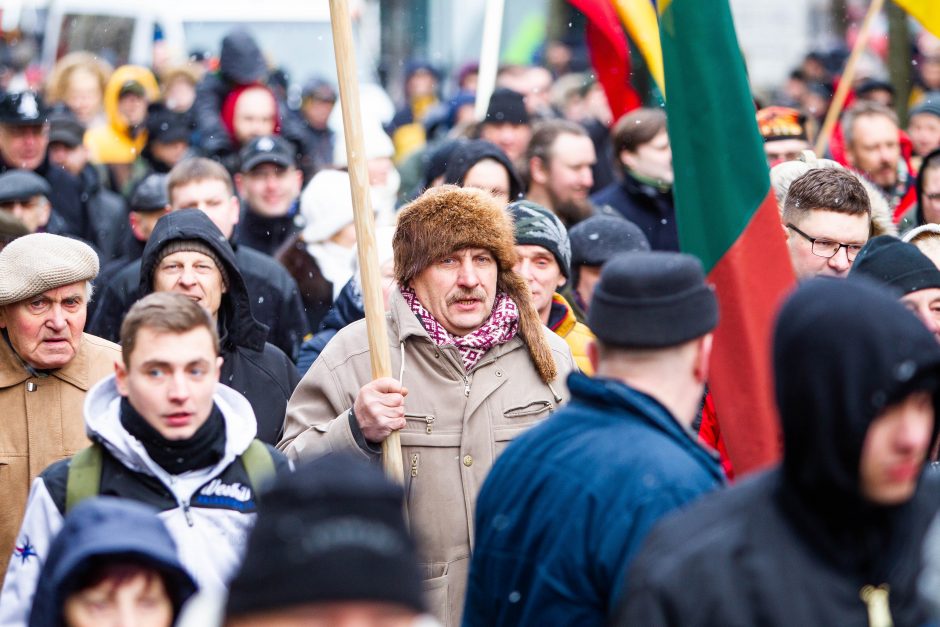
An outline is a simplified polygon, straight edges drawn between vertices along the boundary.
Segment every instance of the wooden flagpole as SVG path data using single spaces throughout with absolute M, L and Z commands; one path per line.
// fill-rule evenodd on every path
M 353 204 L 361 284 L 370 351 L 372 375 L 375 379 L 391 376 L 391 364 L 375 236 L 374 213 L 372 208 L 366 161 L 353 37 L 347 0 L 330 0 L 331 20 L 350 180 Z M 399 432 L 394 431 L 383 443 L 383 466 L 387 476 L 400 484 L 404 481 L 403 465 Z
M 863 22 L 831 103 L 816 142 L 814 151 L 817 156 L 822 158 L 832 132 L 842 112 L 848 92 L 853 81 L 857 63 L 867 43 L 871 26 L 874 18 L 881 10 L 885 0 L 872 0 Z

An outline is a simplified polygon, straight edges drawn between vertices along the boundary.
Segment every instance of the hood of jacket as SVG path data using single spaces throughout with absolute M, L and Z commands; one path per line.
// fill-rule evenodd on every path
M 90 569 L 103 558 L 132 561 L 149 567 L 161 573 L 174 606 L 174 615 L 178 616 L 183 603 L 195 593 L 196 585 L 178 559 L 176 544 L 153 508 L 137 502 L 109 497 L 96 497 L 82 502 L 66 517 L 63 528 L 52 543 L 37 584 L 36 598 L 43 601 L 34 604 L 29 621 L 30 627 L 59 627 L 65 624 L 62 614 L 64 603 Z
M 240 29 L 230 33 L 223 38 L 221 45 L 219 68 L 221 75 L 230 82 L 240 85 L 244 85 L 263 81 L 267 77 L 268 71 L 263 55 L 255 40 L 248 31 Z
M 137 82 L 144 88 L 148 102 L 155 102 L 160 96 L 159 88 L 153 73 L 148 69 L 142 66 L 127 65 L 119 67 L 115 70 L 108 81 L 103 98 L 106 115 L 109 124 L 116 133 L 122 136 L 128 136 L 129 128 L 127 120 L 118 112 L 118 105 L 121 88 L 129 81 Z M 142 128 L 139 137 L 144 137 L 147 135 Z M 141 144 L 141 149 L 145 143 L 145 139 Z
M 524 186 L 520 177 L 508 156 L 494 144 L 485 140 L 468 140 L 459 144 L 450 155 L 445 172 L 445 183 L 463 185 L 467 172 L 476 164 L 485 159 L 492 159 L 503 165 L 509 176 L 509 203 L 518 200 L 524 192 Z
M 116 387 L 115 376 L 111 375 L 98 383 L 87 393 L 84 405 L 86 432 L 90 440 L 102 443 L 124 466 L 134 471 L 159 477 L 162 472 L 150 458 L 141 442 L 129 434 L 121 423 L 120 412 L 121 397 Z M 226 442 L 223 458 L 216 464 L 215 469 L 224 469 L 246 450 L 257 434 L 257 423 L 252 407 L 245 397 L 224 385 L 218 384 L 212 399 L 224 417 Z
M 146 244 L 141 260 L 139 295 L 143 297 L 153 291 L 153 278 L 160 252 L 168 242 L 182 240 L 199 240 L 211 248 L 224 265 L 228 280 L 228 289 L 222 296 L 218 318 L 220 336 L 223 340 L 223 345 L 235 345 L 257 350 L 263 350 L 268 330 L 266 326 L 255 319 L 251 312 L 249 295 L 243 278 L 236 264 L 235 254 L 229 242 L 205 213 L 197 209 L 183 209 L 163 216 L 157 223 Z
M 847 280 L 815 279 L 802 284 L 782 307 L 776 325 L 773 352 L 775 386 L 784 439 L 783 483 L 799 519 L 815 528 L 820 540 L 835 545 L 834 537 L 857 543 L 855 548 L 841 556 L 852 560 L 881 559 L 874 552 L 880 550 L 907 504 L 893 507 L 876 505 L 863 496 L 859 472 L 863 446 L 870 426 L 884 410 L 918 390 L 933 391 L 935 408 L 940 409 L 940 346 L 918 318 L 899 302 L 893 293 L 859 276 Z M 935 420 L 932 435 L 938 433 Z M 873 555 L 865 556 L 868 547 Z

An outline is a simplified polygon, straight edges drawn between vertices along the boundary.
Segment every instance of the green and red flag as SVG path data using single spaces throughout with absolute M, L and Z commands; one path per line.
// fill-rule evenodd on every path
M 742 55 L 737 41 L 728 0 L 659 0 L 660 30 L 667 94 L 666 105 L 675 176 L 674 193 L 681 250 L 699 257 L 716 289 L 720 305 L 720 323 L 716 329 L 709 382 L 722 435 L 737 475 L 777 462 L 780 456 L 780 433 L 773 393 L 770 349 L 774 316 L 783 297 L 795 282 L 775 201 Z

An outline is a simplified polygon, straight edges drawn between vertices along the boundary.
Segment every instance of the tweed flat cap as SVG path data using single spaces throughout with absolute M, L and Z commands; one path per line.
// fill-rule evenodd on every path
M 0 203 L 27 200 L 35 196 L 44 196 L 48 198 L 51 193 L 51 189 L 47 181 L 33 171 L 21 169 L 12 169 L 0 175 Z
M 78 282 L 95 279 L 99 270 L 99 260 L 93 249 L 81 241 L 47 233 L 36 233 L 17 238 L 0 251 L 0 305 L 11 304 L 42 293 L 48 290 Z

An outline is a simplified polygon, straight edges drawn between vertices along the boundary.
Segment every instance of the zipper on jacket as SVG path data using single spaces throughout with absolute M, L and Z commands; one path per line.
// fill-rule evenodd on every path
M 435 420 L 434 416 L 429 415 L 425 417 L 426 425 L 426 433 L 431 435 L 432 431 L 432 424 Z
M 417 478 L 418 474 L 419 453 L 413 453 L 411 457 L 411 478 Z
M 194 527 L 194 521 L 190 509 L 190 505 L 188 500 L 183 500 L 181 504 L 185 519 L 190 527 Z
M 470 381 L 469 377 L 465 375 L 464 378 L 463 376 L 465 386 L 464 387 L 464 391 L 465 397 L 469 397 L 470 393 Z

